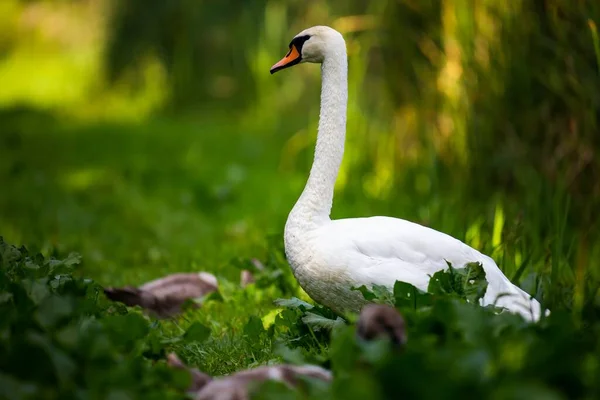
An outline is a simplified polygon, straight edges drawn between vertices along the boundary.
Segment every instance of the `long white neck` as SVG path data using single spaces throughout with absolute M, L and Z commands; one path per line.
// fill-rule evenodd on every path
M 345 44 L 327 55 L 322 64 L 322 84 L 319 125 L 314 160 L 307 183 L 299 199 L 293 208 L 288 218 L 287 227 L 292 227 L 304 230 L 311 230 L 330 220 L 334 188 L 343 156 L 344 149 L 348 92 L 347 84 L 347 58 Z

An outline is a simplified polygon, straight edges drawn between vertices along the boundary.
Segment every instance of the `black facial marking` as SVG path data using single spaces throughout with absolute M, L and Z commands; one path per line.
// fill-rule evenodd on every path
M 290 51 L 292 45 L 296 45 L 295 46 L 300 54 L 302 54 L 302 48 L 304 44 L 310 37 L 310 35 L 305 35 L 303 36 L 296 37 L 289 43 Z

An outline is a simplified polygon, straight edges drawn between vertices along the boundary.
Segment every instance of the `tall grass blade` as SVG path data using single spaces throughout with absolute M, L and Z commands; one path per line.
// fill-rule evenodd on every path
M 588 19 L 588 25 L 590 29 L 592 37 L 597 64 L 598 70 L 599 75 L 600 73 L 600 40 L 598 35 L 598 31 L 596 23 L 591 19 Z

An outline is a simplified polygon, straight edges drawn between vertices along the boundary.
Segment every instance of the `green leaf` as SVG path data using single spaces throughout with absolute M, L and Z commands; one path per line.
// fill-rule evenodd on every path
M 184 341 L 188 343 L 195 342 L 202 342 L 206 341 L 209 337 L 211 333 L 211 329 L 198 322 L 194 322 L 187 330 L 183 336 Z
M 49 268 L 48 275 L 55 275 L 71 273 L 75 267 L 81 263 L 81 256 L 77 253 L 70 253 L 65 259 L 61 260 L 52 259 L 47 262 Z
M 442 270 L 434 273 L 430 279 L 428 286 L 428 292 L 432 294 L 444 295 L 451 294 L 454 292 L 453 284 L 452 267 L 450 267 L 449 272 Z
M 61 261 L 61 263 L 69 267 L 77 265 L 81 263 L 81 255 L 75 252 L 71 252 L 67 257 Z
M 79 256 L 71 255 L 63 260 L 47 259 L 41 254 L 29 257 L 26 249 L 17 250 L 0 240 L 0 252 L 2 267 L 0 271 L 0 361 L 3 372 L 0 376 L 0 398 L 9 390 L 9 398 L 50 398 L 85 397 L 107 398 L 109 387 L 131 399 L 151 390 L 159 398 L 174 398 L 169 394 L 170 379 L 160 379 L 160 365 L 152 366 L 147 359 L 158 360 L 164 357 L 162 322 L 155 321 L 150 328 L 147 318 L 139 313 L 123 310 L 123 315 L 110 314 L 116 309 L 99 296 L 101 288 L 92 281 L 71 275 L 69 269 L 80 261 Z
M 38 304 L 42 303 L 50 294 L 50 289 L 48 286 L 48 278 L 44 277 L 39 279 L 23 279 L 21 282 L 31 300 L 35 303 Z
M 295 297 L 291 297 L 293 298 L 285 299 L 276 299 L 274 302 L 277 306 L 289 308 L 297 308 L 307 310 L 314 308 L 315 307 L 311 304 L 306 302 Z
M 145 337 L 148 333 L 148 323 L 142 315 L 133 312 L 123 315 L 116 315 L 108 317 L 103 320 L 105 326 L 112 338 L 113 342 L 117 345 L 121 345 L 129 348 L 133 346 L 135 342 Z
M 261 318 L 255 316 L 251 316 L 246 324 L 244 328 L 244 335 L 251 339 L 254 338 L 259 338 L 265 331 Z
M 460 274 L 463 287 L 463 292 L 467 300 L 471 303 L 478 303 L 480 299 L 484 297 L 487 290 L 488 284 L 485 272 L 481 263 L 469 263 L 458 273 Z
M 306 312 L 304 317 L 301 319 L 304 323 L 312 328 L 316 331 L 323 329 L 331 331 L 345 325 L 345 322 L 342 318 L 338 317 L 336 319 L 332 319 L 310 312 Z
M 298 309 L 293 309 L 289 308 L 283 310 L 279 313 L 277 315 L 275 319 L 275 324 L 279 327 L 281 327 L 289 329 L 293 329 L 299 318 L 302 312 Z
M 299 365 L 307 363 L 306 359 L 303 354 L 302 350 L 299 348 L 295 348 L 293 349 L 288 347 L 281 343 L 277 343 L 275 346 L 274 353 L 278 356 L 282 358 L 284 362 Z
M 441 295 L 446 295 L 468 301 L 470 303 L 477 303 L 485 294 L 488 284 L 485 277 L 485 271 L 481 263 L 470 263 L 461 268 L 456 269 L 448 262 L 448 270 L 437 271 L 430 280 L 428 288 L 429 293 Z
M 53 295 L 43 300 L 36 313 L 35 318 L 43 327 L 48 328 L 56 325 L 60 320 L 69 316 L 73 312 L 74 308 L 71 299 L 67 297 L 62 297 Z
M 363 296 L 365 300 L 376 303 L 381 304 L 387 304 L 394 305 L 394 299 L 393 295 L 390 291 L 386 286 L 382 285 L 373 284 L 370 290 L 364 285 L 357 287 L 352 287 L 351 290 L 360 291 Z
M 7 268 L 12 265 L 17 264 L 24 256 L 23 252 L 16 248 L 16 247 L 6 243 L 2 237 L 0 237 L 0 264 L 3 268 Z
M 385 286 L 381 285 L 373 285 L 372 290 L 373 294 L 377 297 L 373 301 L 380 304 L 385 304 L 394 305 L 394 296 L 392 292 Z
M 56 338 L 57 342 L 61 344 L 64 348 L 73 349 L 77 347 L 79 339 L 79 334 L 80 330 L 79 328 L 79 324 L 73 323 L 62 329 L 56 333 Z
M 370 290 L 364 285 L 363 285 L 359 287 L 351 287 L 351 290 L 360 291 L 363 296 L 365 300 L 371 301 L 377 298 L 377 296 Z
M 432 301 L 431 295 L 418 289 L 414 286 L 406 282 L 396 281 L 394 285 L 394 302 L 397 307 L 404 308 L 418 309 L 430 305 Z
M 210 293 L 202 299 L 202 303 L 204 304 L 212 301 L 213 302 L 224 302 L 224 298 L 219 290 Z

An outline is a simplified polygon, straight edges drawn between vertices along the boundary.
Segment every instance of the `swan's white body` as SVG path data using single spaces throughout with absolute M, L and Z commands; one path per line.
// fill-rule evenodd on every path
M 391 289 L 397 280 L 409 283 L 422 290 L 427 290 L 429 279 L 436 272 L 447 268 L 446 260 L 458 269 L 471 262 L 481 262 L 489 284 L 482 305 L 495 304 L 521 315 L 528 320 L 538 320 L 540 316 L 540 303 L 509 281 L 492 259 L 451 236 L 405 220 L 387 217 L 379 217 L 330 220 L 334 187 L 344 152 L 347 100 L 347 59 L 345 42 L 341 34 L 329 27 L 317 26 L 301 32 L 292 42 L 289 55 L 273 67 L 272 72 L 286 67 L 285 63 L 295 54 L 300 54 L 301 59 L 294 62 L 316 62 L 322 64 L 322 84 L 320 116 L 314 162 L 305 188 L 286 221 L 284 237 L 286 255 L 295 276 L 304 290 L 316 301 L 340 313 L 348 311 L 358 312 L 366 302 L 361 293 L 350 289 L 363 285 L 370 287 L 374 284 L 385 285 Z M 293 53 L 292 45 L 299 38 L 300 49 Z

